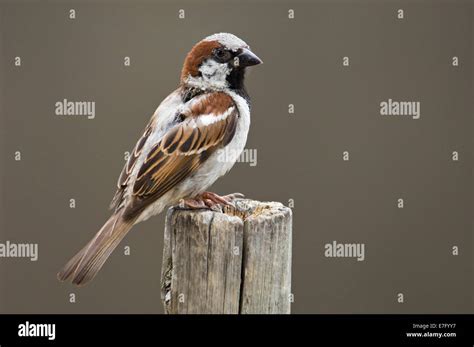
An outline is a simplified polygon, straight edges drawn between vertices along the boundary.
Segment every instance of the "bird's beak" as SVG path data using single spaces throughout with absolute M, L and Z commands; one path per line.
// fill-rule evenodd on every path
M 239 60 L 239 66 L 244 67 L 257 65 L 263 63 L 261 59 L 248 49 L 244 48 L 241 53 L 237 56 Z

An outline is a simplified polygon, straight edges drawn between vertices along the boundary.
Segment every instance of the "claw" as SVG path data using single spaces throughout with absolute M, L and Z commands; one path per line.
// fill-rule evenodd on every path
M 224 198 L 231 199 L 229 200 L 234 200 L 239 198 L 243 198 L 245 197 L 244 194 L 237 192 L 235 193 L 229 194 L 224 196 Z
M 205 192 L 201 194 L 203 195 L 202 196 L 205 200 L 209 200 L 214 204 L 221 204 L 228 205 L 230 201 L 229 201 L 224 197 L 222 197 L 215 193 L 209 192 Z
M 210 208 L 212 208 L 213 205 L 215 205 L 215 203 L 209 199 L 205 199 L 203 200 L 205 205 Z
M 240 193 L 235 193 L 222 196 L 215 193 L 209 192 L 204 192 L 194 198 L 188 199 L 182 199 L 179 204 L 180 208 L 197 209 L 203 209 L 207 208 L 216 211 L 223 211 L 220 205 L 236 207 L 233 200 L 244 197 L 244 195 Z
M 197 199 L 184 199 L 180 201 L 179 205 L 181 208 L 198 209 L 206 208 L 207 207 L 205 203 L 201 200 Z

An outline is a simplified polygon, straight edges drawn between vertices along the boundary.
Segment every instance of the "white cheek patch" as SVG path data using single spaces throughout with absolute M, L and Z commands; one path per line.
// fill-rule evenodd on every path
M 203 63 L 199 69 L 201 73 L 203 78 L 206 80 L 217 82 L 225 82 L 227 77 L 231 71 L 226 63 L 219 63 L 211 59 L 208 59 Z
M 202 63 L 199 69 L 201 76 L 195 77 L 189 76 L 187 83 L 192 86 L 198 87 L 202 89 L 223 89 L 228 87 L 228 83 L 226 79 L 231 72 L 231 68 L 225 63 L 219 63 L 211 59 L 209 59 Z

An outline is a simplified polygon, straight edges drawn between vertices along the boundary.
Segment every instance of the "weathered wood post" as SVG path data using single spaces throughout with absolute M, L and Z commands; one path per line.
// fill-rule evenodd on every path
M 162 298 L 166 313 L 174 314 L 197 313 L 223 313 L 227 314 L 248 313 L 290 313 L 292 228 L 292 214 L 290 209 L 277 202 L 260 202 L 238 198 L 235 202 L 235 208 L 227 206 L 220 212 L 205 210 L 188 210 L 175 207 L 169 209 L 166 218 L 162 272 Z

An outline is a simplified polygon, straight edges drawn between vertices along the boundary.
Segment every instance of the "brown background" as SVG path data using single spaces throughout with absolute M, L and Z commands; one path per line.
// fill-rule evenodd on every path
M 117 2 L 7 2 L 1 4 L 1 170 L 0 241 L 39 243 L 39 261 L 0 258 L 0 312 L 10 313 L 103 313 L 162 313 L 159 296 L 163 230 L 163 215 L 135 227 L 90 286 L 78 289 L 56 281 L 55 274 L 65 261 L 89 240 L 109 215 L 107 210 L 123 160 L 123 153 L 133 146 L 156 106 L 177 86 L 182 60 L 193 44 L 211 33 L 229 31 L 246 40 L 265 63 L 251 71 L 246 83 L 253 100 L 252 121 L 247 147 L 258 149 L 258 164 L 255 168 L 241 162 L 212 188 L 220 194 L 241 191 L 253 199 L 283 201 L 294 199 L 293 283 L 294 313 L 472 313 L 472 215 L 473 15 L 471 2 L 277 2 L 147 2 L 129 1 Z M 421 102 L 421 120 L 413 120 L 408 117 L 382 117 L 379 113 L 379 102 L 389 99 Z M 366 260 L 324 258 L 325 242 L 365 242 Z M 96 119 L 56 116 L 54 104 L 64 98 L 73 101 L 96 101 Z M 460 151 L 460 162 L 451 162 L 451 151 Z M 396 9 L 405 9 L 405 20 L 396 19 Z M 69 7 L 77 10 L 76 20 L 68 20 Z M 396 208 L 396 199 L 405 198 L 405 209 Z M 460 246 L 460 256 L 451 256 L 452 245 Z M 451 66 L 451 56 L 459 56 L 460 67 Z M 397 304 L 396 293 L 405 294 L 405 304 Z M 342 56 L 350 56 L 350 68 L 342 66 Z M 350 151 L 351 161 L 343 162 L 341 152 Z M 68 294 L 77 294 L 77 304 L 68 303 Z M 287 19 L 288 8 L 295 9 L 296 19 Z M 22 151 L 22 162 L 14 161 L 14 151 Z M 15 55 L 22 58 L 21 68 L 13 66 Z M 123 67 L 124 56 L 131 56 L 131 67 Z M 77 208 L 69 209 L 69 198 L 77 199 Z M 179 8 L 186 10 L 186 19 L 178 20 Z M 131 256 L 123 255 L 123 246 L 131 246 Z M 295 104 L 295 115 L 288 115 L 289 104 Z

